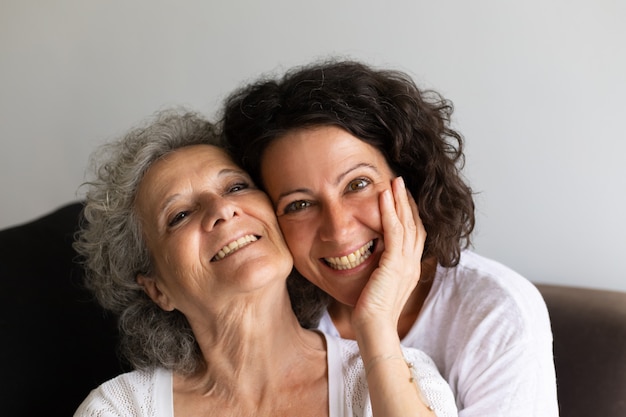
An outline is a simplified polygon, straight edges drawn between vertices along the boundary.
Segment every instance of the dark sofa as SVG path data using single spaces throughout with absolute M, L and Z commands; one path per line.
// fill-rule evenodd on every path
M 70 416 L 89 391 L 104 381 L 128 369 L 118 358 L 116 347 L 117 335 L 114 319 L 103 311 L 82 286 L 82 270 L 75 262 L 76 255 L 71 246 L 82 206 L 74 202 L 32 222 L 0 231 L 0 351 L 3 362 L 0 384 L 1 416 Z M 626 417 L 626 293 L 537 284 L 548 305 L 552 321 L 559 399 L 562 417 L 594 416 L 613 417 Z
M 0 383 L 0 415 L 9 417 L 24 416 L 70 416 L 90 390 L 123 370 L 116 353 L 117 334 L 115 320 L 101 309 L 82 286 L 82 269 L 74 262 L 76 255 L 71 245 L 82 205 L 76 202 L 32 222 L 0 231 L 0 332 L 2 339 L 0 354 L 3 362 Z

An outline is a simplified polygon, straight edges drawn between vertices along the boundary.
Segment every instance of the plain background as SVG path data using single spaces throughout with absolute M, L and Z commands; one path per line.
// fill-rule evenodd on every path
M 465 173 L 476 194 L 478 219 L 474 250 L 511 266 L 533 281 L 626 290 L 626 163 L 626 24 L 626 2 L 619 0 L 476 0 L 426 1 L 320 0 L 313 2 L 293 0 L 245 1 L 170 0 L 0 0 L 0 228 L 25 222 L 81 197 L 80 184 L 84 181 L 90 153 L 101 143 L 115 138 L 160 108 L 181 104 L 214 117 L 224 96 L 249 79 L 329 56 L 342 56 L 408 72 L 420 86 L 437 89 L 455 103 L 454 125 L 465 135 L 467 159 Z

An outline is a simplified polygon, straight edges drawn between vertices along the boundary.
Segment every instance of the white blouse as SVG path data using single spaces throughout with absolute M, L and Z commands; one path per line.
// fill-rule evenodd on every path
M 74 417 L 173 417 L 173 399 L 172 372 L 161 367 L 153 370 L 143 371 L 138 370 L 123 374 L 104 383 L 92 391 L 75 412 Z M 325 335 L 327 343 L 327 360 L 329 372 L 329 417 L 371 417 L 372 413 L 363 365 L 356 342 Z M 424 353 L 415 349 L 405 349 L 404 354 L 407 361 L 413 364 L 412 368 L 415 380 L 419 384 L 426 401 L 434 408 L 437 417 L 449 417 L 457 415 L 455 401 L 451 390 L 438 371 L 433 361 Z

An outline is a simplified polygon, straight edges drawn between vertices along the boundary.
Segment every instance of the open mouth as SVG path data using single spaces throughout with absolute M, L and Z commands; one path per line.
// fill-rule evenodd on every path
M 354 252 L 344 256 L 338 257 L 323 258 L 323 261 L 331 268 L 337 270 L 346 270 L 354 268 L 358 266 L 368 259 L 372 252 L 375 244 L 375 240 L 371 240 L 360 248 L 355 251 Z
M 252 235 L 246 235 L 226 245 L 218 251 L 218 252 L 211 260 L 211 262 L 219 261 L 234 253 L 239 250 L 253 242 L 258 240 L 259 237 Z

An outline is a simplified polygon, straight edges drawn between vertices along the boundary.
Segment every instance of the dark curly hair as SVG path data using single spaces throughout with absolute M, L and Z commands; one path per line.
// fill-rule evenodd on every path
M 460 251 L 470 246 L 470 236 L 475 224 L 474 205 L 472 191 L 461 175 L 464 162 L 463 137 L 449 126 L 454 105 L 433 90 L 420 90 L 407 74 L 392 70 L 378 70 L 359 62 L 331 60 L 293 69 L 280 78 L 263 78 L 234 92 L 226 99 L 221 120 L 222 128 L 227 147 L 238 163 L 248 170 L 257 184 L 263 185 L 260 170 L 263 152 L 272 141 L 294 130 L 325 125 L 337 126 L 378 149 L 384 156 L 391 169 L 404 178 L 408 188 L 416 199 L 427 234 L 424 256 L 436 258 L 441 265 L 451 267 L 459 263 Z

